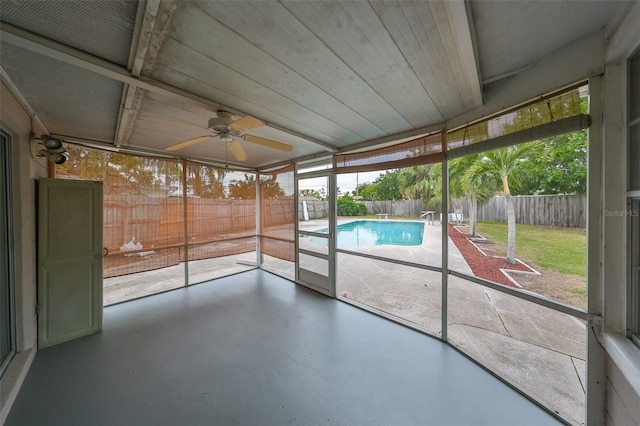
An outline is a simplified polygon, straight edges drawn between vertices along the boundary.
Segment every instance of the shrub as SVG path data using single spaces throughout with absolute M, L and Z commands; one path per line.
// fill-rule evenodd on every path
M 366 206 L 355 202 L 352 197 L 348 196 L 343 196 L 337 200 L 337 216 L 362 216 L 367 214 Z

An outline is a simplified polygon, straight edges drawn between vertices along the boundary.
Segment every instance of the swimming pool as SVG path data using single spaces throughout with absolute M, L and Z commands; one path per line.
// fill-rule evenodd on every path
M 369 247 L 381 245 L 389 245 L 412 246 L 423 244 L 424 222 L 400 221 L 372 220 L 359 220 L 346 223 L 337 226 L 337 248 L 348 248 Z M 327 232 L 327 227 L 315 232 Z M 327 240 L 314 241 L 312 238 L 312 241 L 320 243 Z

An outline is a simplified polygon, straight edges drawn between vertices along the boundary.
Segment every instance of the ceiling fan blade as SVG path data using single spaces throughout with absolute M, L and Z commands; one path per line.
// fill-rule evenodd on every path
M 250 135 L 242 135 L 243 139 L 250 142 L 286 152 L 290 152 L 293 150 L 293 146 L 280 142 L 256 136 Z
M 254 128 L 260 127 L 265 125 L 265 122 L 254 117 L 247 115 L 230 124 L 229 127 L 233 130 L 237 131 L 241 133 Z
M 242 146 L 238 141 L 234 140 L 232 141 L 227 143 L 227 145 L 229 149 L 230 150 L 237 161 L 244 161 L 248 159 L 248 157 Z
M 205 141 L 214 136 L 212 135 L 208 135 L 206 136 L 202 136 L 181 142 L 177 144 L 169 146 L 170 147 L 165 148 L 166 151 L 176 151 Z

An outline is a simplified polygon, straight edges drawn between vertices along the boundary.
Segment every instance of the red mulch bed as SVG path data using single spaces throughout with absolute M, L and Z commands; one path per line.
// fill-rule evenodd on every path
M 466 261 L 469 265 L 475 276 L 509 286 L 516 287 L 500 270 L 500 268 L 521 271 L 532 272 L 532 270 L 519 262 L 515 264 L 511 265 L 506 262 L 504 257 L 498 257 L 488 256 L 479 251 L 469 240 L 468 234 L 458 231 L 453 225 L 449 224 L 449 236 L 463 256 Z

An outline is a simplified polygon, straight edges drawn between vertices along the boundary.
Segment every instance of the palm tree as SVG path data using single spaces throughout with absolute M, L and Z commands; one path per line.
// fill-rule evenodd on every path
M 474 179 L 481 179 L 484 177 L 492 176 L 499 179 L 502 185 L 506 203 L 508 231 L 506 263 L 515 264 L 515 241 L 516 237 L 515 220 L 515 213 L 510 190 L 509 178 L 512 184 L 518 184 L 519 182 L 517 171 L 518 167 L 532 151 L 533 144 L 528 143 L 490 151 L 483 154 L 471 165 L 468 172 L 470 177 Z
M 425 205 L 430 208 L 437 210 L 444 214 L 444 207 L 442 201 L 442 163 L 437 163 L 432 165 L 429 170 L 429 176 L 428 178 L 432 184 L 432 190 L 429 196 L 424 198 Z
M 432 165 L 420 165 L 403 169 L 399 177 L 401 187 L 404 189 L 400 190 L 407 199 L 422 199 L 426 202 L 433 197 L 435 188 L 434 181 L 431 172 Z
M 449 164 L 449 191 L 452 197 L 465 197 L 469 202 L 469 235 L 475 235 L 475 222 L 477 207 L 477 198 L 475 195 L 477 191 L 473 175 L 467 176 L 470 168 L 477 159 L 478 155 L 474 155 L 470 155 L 452 160 Z
M 468 233 L 471 237 L 476 235 L 476 231 L 477 209 L 478 201 L 482 201 L 492 196 L 495 192 L 495 180 L 492 176 L 485 174 L 475 174 L 472 166 L 483 158 L 480 154 L 472 154 L 451 161 L 450 171 L 450 179 L 454 182 L 454 187 L 459 187 L 458 191 L 467 199 L 469 206 L 469 229 Z

